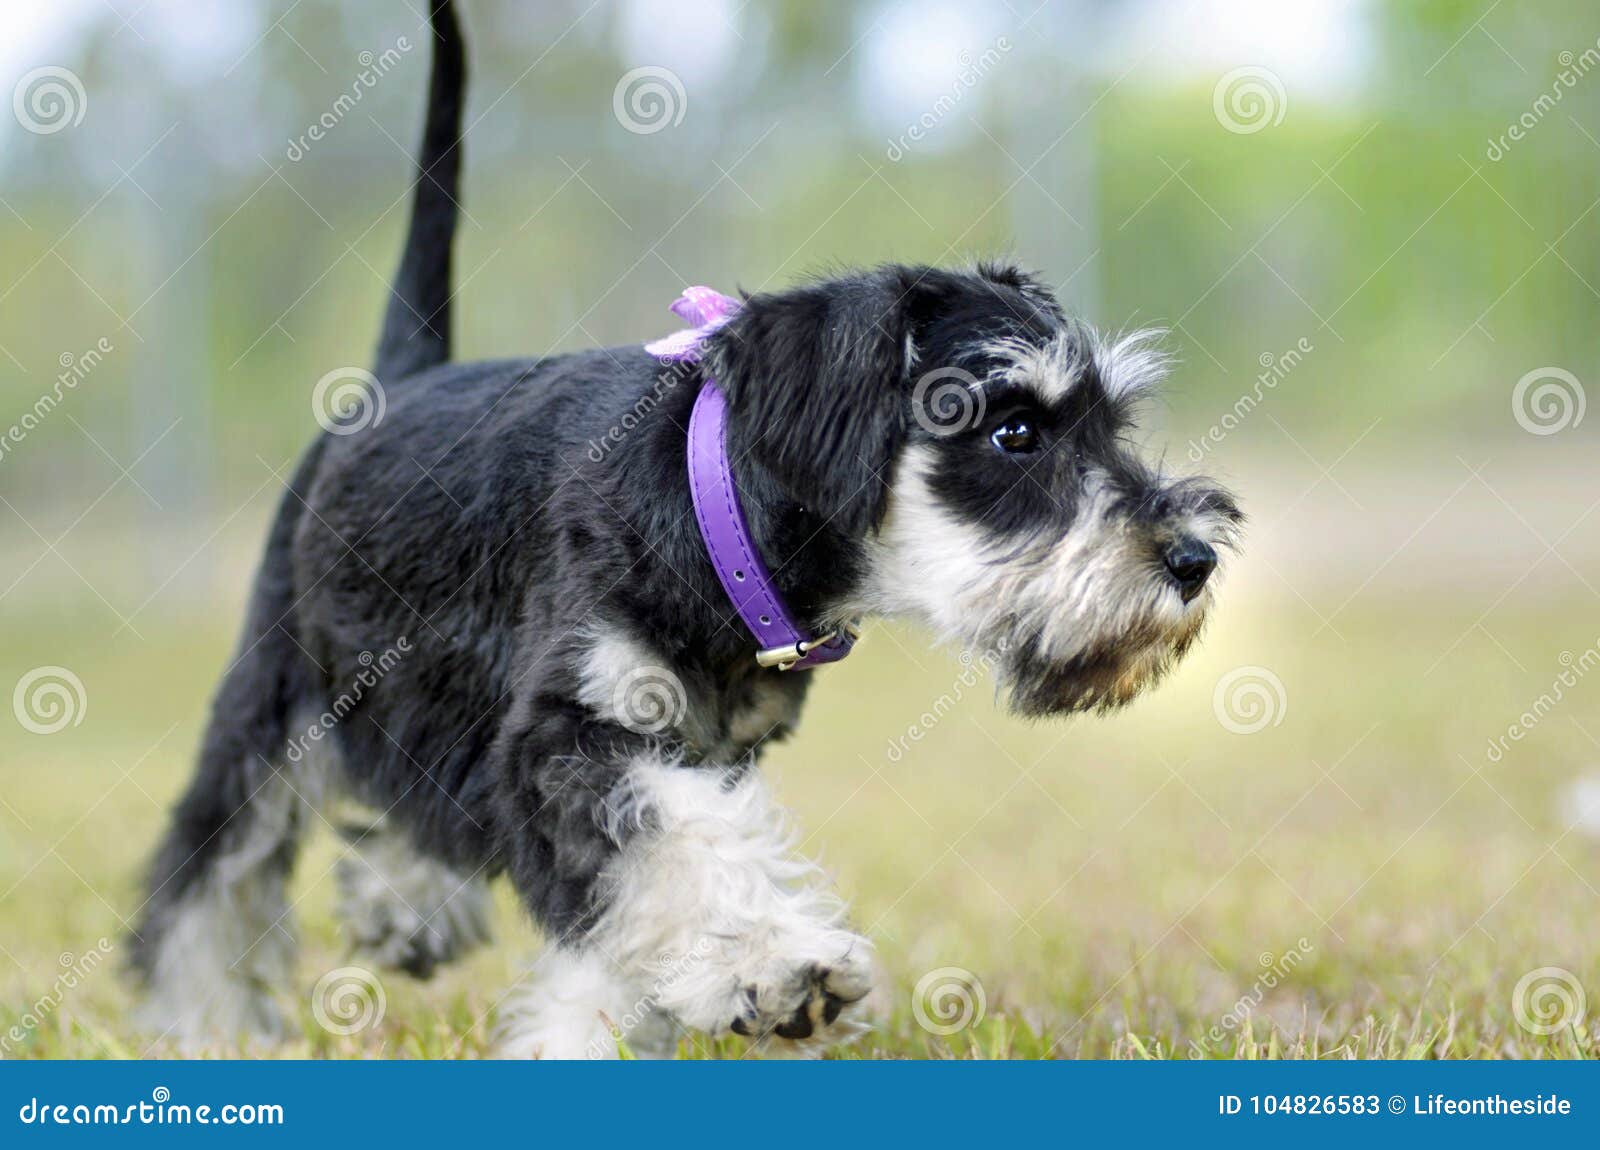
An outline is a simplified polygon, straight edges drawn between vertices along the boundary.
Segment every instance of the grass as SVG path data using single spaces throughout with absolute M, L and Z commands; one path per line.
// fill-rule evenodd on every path
M 1038 1058 L 1564 1058 L 1600 1056 L 1600 1044 L 1580 1020 L 1544 1035 L 1517 1022 L 1513 990 L 1529 971 L 1556 966 L 1600 996 L 1595 930 L 1600 851 L 1561 804 L 1574 780 L 1594 772 L 1596 686 L 1583 682 L 1496 764 L 1485 749 L 1557 676 L 1580 605 L 1549 602 L 1494 618 L 1492 640 L 1449 602 L 1361 603 L 1325 627 L 1296 599 L 1230 595 L 1204 647 L 1163 688 L 1116 717 L 1027 725 L 1004 716 L 982 686 L 945 708 L 935 702 L 958 686 L 961 666 L 908 630 L 874 627 L 858 659 L 822 674 L 802 734 L 767 760 L 775 785 L 881 950 L 880 1028 L 839 1057 Z M 135 875 L 187 770 L 212 678 L 227 656 L 229 633 L 145 617 L 139 639 L 81 625 L 45 615 L 10 626 L 0 665 L 6 685 L 44 662 L 74 668 L 90 700 L 82 724 L 42 737 L 6 721 L 0 740 L 0 1038 L 16 1027 L 11 1056 L 95 1058 L 166 1054 L 131 1027 L 119 934 L 140 900 Z M 351 1036 L 330 1035 L 312 1020 L 309 990 L 322 972 L 352 961 L 334 926 L 329 869 L 339 848 L 325 833 L 307 851 L 296 877 L 302 947 L 299 985 L 283 989 L 304 1023 L 304 1036 L 271 1054 L 322 1057 L 478 1057 L 487 1053 L 496 1004 L 538 948 L 538 938 L 502 888 L 497 944 L 423 985 L 385 972 L 382 1022 Z M 1284 686 L 1279 722 L 1247 736 L 1226 730 L 1213 713 L 1213 689 L 1225 672 L 1244 665 L 1268 667 Z M 946 1035 L 929 1031 L 912 1008 L 918 982 L 941 968 L 961 968 L 982 988 L 983 1019 Z M 113 951 L 103 964 L 57 994 L 58 977 L 105 937 Z M 889 749 L 922 712 L 940 710 L 934 731 L 899 755 Z M 738 1058 L 743 1041 L 684 1040 L 684 1054 Z

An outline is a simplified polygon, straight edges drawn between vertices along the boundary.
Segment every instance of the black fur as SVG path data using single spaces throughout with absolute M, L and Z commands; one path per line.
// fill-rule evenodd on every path
M 466 80 L 465 49 L 454 10 L 448 0 L 431 0 L 431 23 L 434 41 L 428 105 L 412 213 L 401 265 L 397 270 L 383 324 L 374 371 L 380 381 L 398 380 L 447 361 L 450 356 L 450 307 L 453 238 L 457 222 L 462 145 L 460 131 Z

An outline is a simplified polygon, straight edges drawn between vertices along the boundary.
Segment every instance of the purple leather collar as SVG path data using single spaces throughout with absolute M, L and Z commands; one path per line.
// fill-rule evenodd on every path
M 714 379 L 707 373 L 691 415 L 687 444 L 688 468 L 693 507 L 711 563 L 730 601 L 758 644 L 757 663 L 782 669 L 806 669 L 845 658 L 856 640 L 854 629 L 846 627 L 826 636 L 812 637 L 797 627 L 751 538 L 738 495 L 726 446 L 726 398 Z M 704 341 L 738 311 L 740 302 L 706 287 L 690 287 L 671 306 L 672 311 L 695 326 L 645 345 L 646 350 L 666 362 L 700 362 Z

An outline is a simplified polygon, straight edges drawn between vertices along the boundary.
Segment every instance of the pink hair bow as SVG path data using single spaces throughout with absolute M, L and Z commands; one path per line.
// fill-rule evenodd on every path
M 670 306 L 670 310 L 694 326 L 645 344 L 646 351 L 665 361 L 694 361 L 699 358 L 701 345 L 710 335 L 727 322 L 742 306 L 740 301 L 704 286 L 695 286 L 687 289 Z

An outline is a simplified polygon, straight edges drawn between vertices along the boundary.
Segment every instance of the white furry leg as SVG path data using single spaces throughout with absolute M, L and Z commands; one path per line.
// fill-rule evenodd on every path
M 635 764 L 623 789 L 608 802 L 614 836 L 626 846 L 605 877 L 607 909 L 588 942 L 634 985 L 645 988 L 656 1006 L 686 1026 L 713 1034 L 733 1030 L 780 1052 L 813 1054 L 864 1031 L 859 1005 L 872 987 L 871 944 L 846 928 L 843 903 L 824 887 L 817 866 L 793 853 L 793 835 L 754 768 L 740 774 L 649 760 Z
M 364 832 L 349 853 L 338 862 L 336 872 L 340 893 L 338 913 L 353 944 L 377 963 L 425 979 L 431 977 L 437 965 L 451 961 L 490 940 L 490 906 L 487 883 L 419 853 L 405 834 L 381 824 Z
M 285 891 L 300 815 L 301 798 L 285 779 L 275 778 L 253 798 L 247 832 L 211 865 L 206 874 L 165 912 L 150 968 L 148 994 L 137 1013 L 138 1022 L 153 1035 L 192 1050 L 217 1042 L 279 1041 L 288 1029 L 272 993 L 291 984 L 296 944 Z
M 676 1028 L 647 991 L 636 990 L 597 950 L 571 950 L 557 945 L 539 959 L 528 986 L 519 992 L 501 1018 L 495 1053 L 502 1058 L 583 1059 L 613 1059 L 620 1056 L 620 1042 L 639 1058 L 670 1057 L 676 1043 Z

